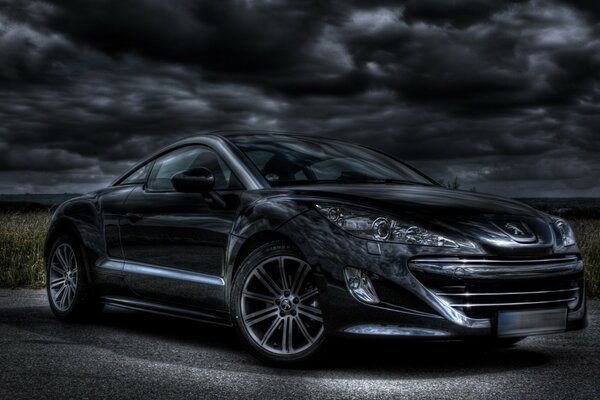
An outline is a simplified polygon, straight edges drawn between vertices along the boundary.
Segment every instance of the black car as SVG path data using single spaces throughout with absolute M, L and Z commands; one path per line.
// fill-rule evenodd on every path
M 523 203 L 495 196 L 445 188 L 412 167 L 377 150 L 338 141 L 294 135 L 228 133 L 193 136 L 177 142 L 144 159 L 107 188 L 64 202 L 53 216 L 46 243 L 47 289 L 51 309 L 61 321 L 91 316 L 105 304 L 234 326 L 253 354 L 265 361 L 287 365 L 315 358 L 327 339 L 336 336 L 482 340 L 506 345 L 529 335 L 580 329 L 587 325 L 583 263 L 569 223 L 531 208 Z

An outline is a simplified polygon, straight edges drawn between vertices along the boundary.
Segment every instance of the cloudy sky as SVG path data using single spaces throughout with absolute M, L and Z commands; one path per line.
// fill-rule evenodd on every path
M 462 187 L 511 196 L 600 196 L 600 2 L 466 0 L 364 1 L 206 1 L 76 0 L 54 1 L 0 0 L 0 193 L 80 192 L 102 187 L 142 156 L 179 137 L 221 129 L 260 129 L 292 131 L 341 138 L 377 147 L 407 160 L 437 179 L 458 179 Z

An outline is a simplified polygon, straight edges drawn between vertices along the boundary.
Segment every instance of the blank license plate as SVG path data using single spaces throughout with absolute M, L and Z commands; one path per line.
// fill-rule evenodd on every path
M 534 335 L 561 332 L 566 330 L 567 312 L 567 308 L 561 308 L 557 309 L 530 310 L 520 311 L 504 311 L 498 312 L 497 323 L 497 337 L 510 337 Z

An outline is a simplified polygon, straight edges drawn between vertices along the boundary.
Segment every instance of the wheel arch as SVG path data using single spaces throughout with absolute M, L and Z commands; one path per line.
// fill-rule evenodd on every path
M 299 251 L 303 256 L 304 254 L 300 248 L 289 236 L 275 230 L 269 229 L 255 232 L 247 238 L 233 236 L 230 245 L 228 267 L 225 273 L 227 283 L 225 293 L 225 304 L 229 310 L 231 293 L 235 276 L 244 260 L 256 249 L 267 243 L 279 240 L 287 242 Z
M 86 278 L 88 282 L 92 282 L 90 267 L 89 269 L 90 261 L 90 256 L 91 250 L 86 247 L 82 235 L 75 222 L 66 216 L 62 216 L 52 222 L 52 224 L 47 235 L 44 248 L 44 255 L 45 267 L 48 263 L 52 248 L 57 239 L 67 234 L 76 240 L 82 254 L 86 273 Z
M 231 275 L 231 279 L 233 279 L 242 262 L 243 262 L 252 251 L 263 245 L 277 240 L 284 241 L 295 247 L 298 251 L 302 252 L 298 245 L 290 238 L 284 234 L 274 230 L 263 230 L 255 233 L 251 236 L 243 241 L 239 249 L 236 253 L 232 264 Z
M 71 235 L 81 243 L 82 239 L 81 235 L 74 222 L 69 219 L 65 217 L 60 217 L 52 223 L 46 238 L 44 250 L 44 258 L 47 264 L 51 249 L 55 242 L 58 238 L 64 235 Z

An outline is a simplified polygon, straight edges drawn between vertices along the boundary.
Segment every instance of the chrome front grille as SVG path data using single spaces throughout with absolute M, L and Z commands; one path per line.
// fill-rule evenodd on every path
M 489 317 L 500 310 L 509 310 L 567 306 L 572 309 L 579 304 L 583 287 L 583 265 L 577 257 L 559 257 L 550 259 L 534 260 L 462 259 L 453 258 L 415 259 L 409 262 L 409 269 L 424 286 L 451 307 L 458 310 L 471 317 Z
M 508 260 L 480 258 L 476 259 L 462 258 L 428 258 L 414 259 L 409 262 L 409 268 L 411 272 L 438 277 L 449 277 L 459 279 L 505 279 L 512 280 L 564 275 L 568 275 L 583 270 L 583 262 L 575 256 L 538 259 L 526 259 Z

